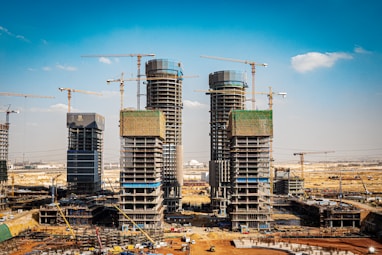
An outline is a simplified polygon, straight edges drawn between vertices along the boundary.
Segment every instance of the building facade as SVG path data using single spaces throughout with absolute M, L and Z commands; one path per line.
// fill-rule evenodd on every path
M 159 110 L 163 112 L 165 116 L 165 139 L 163 145 L 163 155 L 162 188 L 164 192 L 164 203 L 166 212 L 174 212 L 182 207 L 182 198 L 181 187 L 183 184 L 183 158 L 182 135 L 182 111 L 183 107 L 182 98 L 182 78 L 183 72 L 180 62 L 164 59 L 155 59 L 146 62 L 147 92 L 147 110 Z
M 105 124 L 104 117 L 95 113 L 67 113 L 68 140 L 67 161 L 67 174 L 68 192 L 80 195 L 93 195 L 101 191 L 101 179 L 103 163 L 103 133 Z
M 270 140 L 273 134 L 272 111 L 263 111 L 233 110 L 230 115 L 228 130 L 228 136 L 230 140 L 230 167 L 231 195 L 229 211 L 233 230 L 251 229 L 264 230 L 270 229 L 271 215 L 270 172 Z
M 163 157 L 163 146 L 165 134 L 165 117 L 163 113 L 159 111 L 144 111 L 122 110 L 120 118 L 121 154 L 121 161 L 120 184 L 121 191 L 119 205 L 121 210 L 141 228 L 147 230 L 152 234 L 163 232 L 163 214 L 164 210 L 163 203 L 162 179 Z M 119 223 L 123 230 L 135 228 L 131 221 L 120 214 Z
M 229 203 L 230 195 L 230 188 L 231 184 L 230 179 L 230 142 L 227 136 L 227 127 L 229 116 L 229 111 L 237 109 L 244 109 L 245 105 L 245 89 L 247 86 L 242 72 L 234 71 L 217 71 L 209 75 L 210 101 L 210 144 L 209 181 L 211 188 L 211 205 L 212 209 L 217 211 L 220 216 L 227 217 L 227 207 Z

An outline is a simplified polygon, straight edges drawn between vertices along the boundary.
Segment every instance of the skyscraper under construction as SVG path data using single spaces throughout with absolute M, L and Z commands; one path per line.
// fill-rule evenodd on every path
M 93 195 L 101 190 L 101 177 L 103 165 L 103 141 L 104 117 L 95 113 L 67 113 L 68 140 L 67 161 L 67 175 L 68 191 L 78 195 Z
M 183 175 L 182 171 L 183 159 L 182 134 L 182 110 L 183 106 L 182 99 L 182 78 L 183 72 L 180 62 L 164 59 L 155 59 L 147 62 L 146 65 L 147 89 L 147 105 L 146 109 L 151 110 L 159 110 L 163 112 L 166 120 L 165 129 L 165 138 L 163 146 L 163 161 L 162 182 L 164 194 L 164 203 L 167 212 L 174 212 L 182 207 L 182 201 L 181 187 L 183 184 Z
M 230 111 L 237 109 L 242 110 L 245 106 L 245 88 L 248 86 L 244 80 L 243 72 L 229 70 L 213 72 L 209 75 L 210 101 L 210 158 L 209 169 L 211 192 L 211 205 L 213 210 L 218 210 L 220 216 L 226 217 L 227 207 L 229 203 L 231 183 L 230 180 L 230 141 L 227 135 L 227 127 Z
M 0 123 L 0 210 L 2 210 L 6 209 L 6 199 L 7 201 L 6 192 L 6 186 L 8 178 L 8 149 L 9 123 L 5 123 L 5 124 Z
M 119 205 L 126 215 L 142 228 L 154 235 L 163 233 L 163 214 L 164 210 L 163 203 L 163 195 L 161 179 L 163 163 L 163 145 L 165 134 L 165 118 L 163 113 L 158 110 L 153 111 L 127 110 L 121 110 L 120 119 L 121 155 L 121 164 L 120 181 L 121 189 Z M 131 221 L 120 215 L 119 223 L 122 228 L 133 227 Z
M 241 230 L 249 228 L 260 230 L 270 230 L 271 214 L 270 185 L 270 140 L 273 134 L 272 111 L 268 110 L 263 111 L 245 110 L 232 110 L 229 116 L 228 133 L 228 137 L 230 141 L 230 166 L 231 194 L 229 212 L 233 230 Z

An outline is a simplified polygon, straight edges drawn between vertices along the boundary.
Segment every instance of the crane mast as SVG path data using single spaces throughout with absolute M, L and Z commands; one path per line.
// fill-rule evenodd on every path
M 144 57 L 153 57 L 156 55 L 154 54 L 142 54 L 139 53 L 135 54 L 104 54 L 88 55 L 84 55 L 81 57 L 137 57 L 137 110 L 140 110 L 140 95 L 141 97 L 140 87 L 141 73 L 140 75 L 141 63 L 141 58 Z
M 300 157 L 301 173 L 301 177 L 303 180 L 304 176 L 304 156 L 307 154 L 322 154 L 333 153 L 336 151 L 319 151 L 315 152 L 299 152 L 292 154 L 295 156 L 299 155 L 298 156 Z
M 119 79 L 111 79 L 107 80 L 107 84 L 110 84 L 110 82 L 119 82 L 120 84 L 120 108 L 122 111 L 124 103 L 123 97 L 124 93 L 124 74 L 122 71 L 121 76 L 121 78 Z
M 74 92 L 82 93 L 87 94 L 91 94 L 101 96 L 102 94 L 100 93 L 88 91 L 81 90 L 69 88 L 65 88 L 59 87 L 61 88 L 58 88 L 61 92 L 66 91 L 68 92 L 68 112 L 70 112 L 71 106 L 71 100 L 72 96 L 71 93 Z

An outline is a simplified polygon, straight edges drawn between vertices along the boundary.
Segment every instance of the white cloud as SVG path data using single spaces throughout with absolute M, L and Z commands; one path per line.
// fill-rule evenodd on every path
M 48 107 L 50 108 L 31 108 L 27 110 L 30 112 L 67 112 L 68 110 L 68 106 L 65 104 L 64 104 L 58 103 L 60 104 L 55 104 Z
M 51 71 L 51 67 L 47 66 L 41 68 L 43 69 L 41 70 L 46 71 Z
M 197 101 L 185 100 L 183 100 L 184 106 L 185 108 L 194 109 L 200 109 L 208 107 L 208 106 Z
M 15 38 L 26 42 L 30 42 L 25 36 L 21 35 L 17 35 L 12 33 L 6 28 L 2 26 L 0 26 L 0 32 L 3 32 L 4 33 L 10 36 Z M 1 33 L 0 34 L 1 36 Z
M 360 46 L 356 46 L 354 47 L 354 51 L 355 53 L 364 54 L 371 54 L 372 52 L 367 50 Z
M 99 62 L 107 64 L 111 64 L 112 63 L 110 59 L 105 57 L 100 57 L 99 60 Z
M 59 103 L 59 104 L 52 105 L 50 106 L 48 111 L 51 112 L 66 112 L 68 109 L 68 105 Z
M 103 90 L 101 93 L 104 99 L 105 98 L 112 98 L 120 96 L 120 91 L 115 91 Z
M 350 54 L 342 52 L 323 53 L 317 52 L 307 52 L 309 53 L 297 55 L 291 58 L 291 63 L 293 68 L 297 71 L 303 73 L 305 72 L 315 70 L 313 69 L 324 67 L 329 68 L 333 66 L 336 62 L 337 61 L 341 59 L 350 59 L 354 58 Z
M 66 66 L 59 64 L 58 64 L 55 66 L 59 69 L 67 71 L 77 71 L 77 68 L 72 66 Z
M 26 69 L 29 71 L 36 71 L 36 69 L 34 68 L 29 67 L 29 68 Z

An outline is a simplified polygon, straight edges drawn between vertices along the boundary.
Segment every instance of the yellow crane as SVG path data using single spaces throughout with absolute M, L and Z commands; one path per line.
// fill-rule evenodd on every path
M 136 224 L 134 220 L 130 218 L 127 214 L 116 205 L 113 206 L 127 219 L 136 227 L 140 230 L 153 245 L 155 245 L 155 241 L 141 228 L 138 224 Z
M 137 57 L 137 110 L 140 110 L 140 97 L 141 95 L 140 90 L 140 86 L 141 74 L 140 76 L 141 58 L 144 57 L 153 57 L 156 55 L 154 54 L 144 54 L 138 53 L 136 54 L 106 54 L 86 55 L 81 56 L 83 57 L 126 57 Z
M 0 96 L 14 96 L 28 98 L 56 98 L 53 96 L 45 96 L 41 95 L 27 94 L 14 93 L 8 92 L 0 92 Z
M 301 173 L 301 177 L 303 180 L 304 176 L 304 156 L 307 154 L 324 154 L 333 153 L 336 151 L 317 151 L 315 152 L 299 152 L 292 154 L 295 156 L 299 155 L 300 157 Z
M 256 66 L 261 66 L 266 67 L 269 65 L 265 63 L 258 63 L 253 61 L 245 60 L 241 60 L 237 59 L 227 58 L 212 56 L 207 56 L 203 55 L 199 57 L 226 61 L 237 62 L 241 63 L 248 64 L 251 66 L 252 80 L 252 109 L 255 110 L 255 80 Z
M 117 79 L 111 79 L 107 80 L 107 84 L 110 84 L 110 82 L 119 82 L 120 84 L 120 108 L 122 111 L 123 107 L 123 103 L 124 99 L 123 101 L 124 89 L 124 74 L 123 71 L 121 74 L 121 78 Z
M 59 205 L 59 203 L 54 203 L 58 210 L 61 216 L 65 222 L 68 228 L 71 233 L 71 239 L 74 239 L 75 238 L 75 234 L 73 229 L 68 221 L 65 216 L 65 215 Z
M 225 89 L 223 90 L 193 90 L 196 92 L 216 93 L 219 94 L 219 93 L 224 94 L 234 94 L 243 95 L 248 94 L 248 92 L 241 90 L 229 89 Z M 275 95 L 279 95 L 285 98 L 287 94 L 286 92 L 273 92 L 271 86 L 269 86 L 269 92 L 255 92 L 255 94 L 267 95 L 269 100 L 268 103 L 269 107 L 269 111 L 273 109 L 273 96 Z
M 68 112 L 70 112 L 71 104 L 71 93 L 74 92 L 82 93 L 87 94 L 91 94 L 101 96 L 102 94 L 100 93 L 88 91 L 81 90 L 69 88 L 65 88 L 59 87 L 61 88 L 57 88 L 62 92 L 63 91 L 67 91 L 68 93 Z

